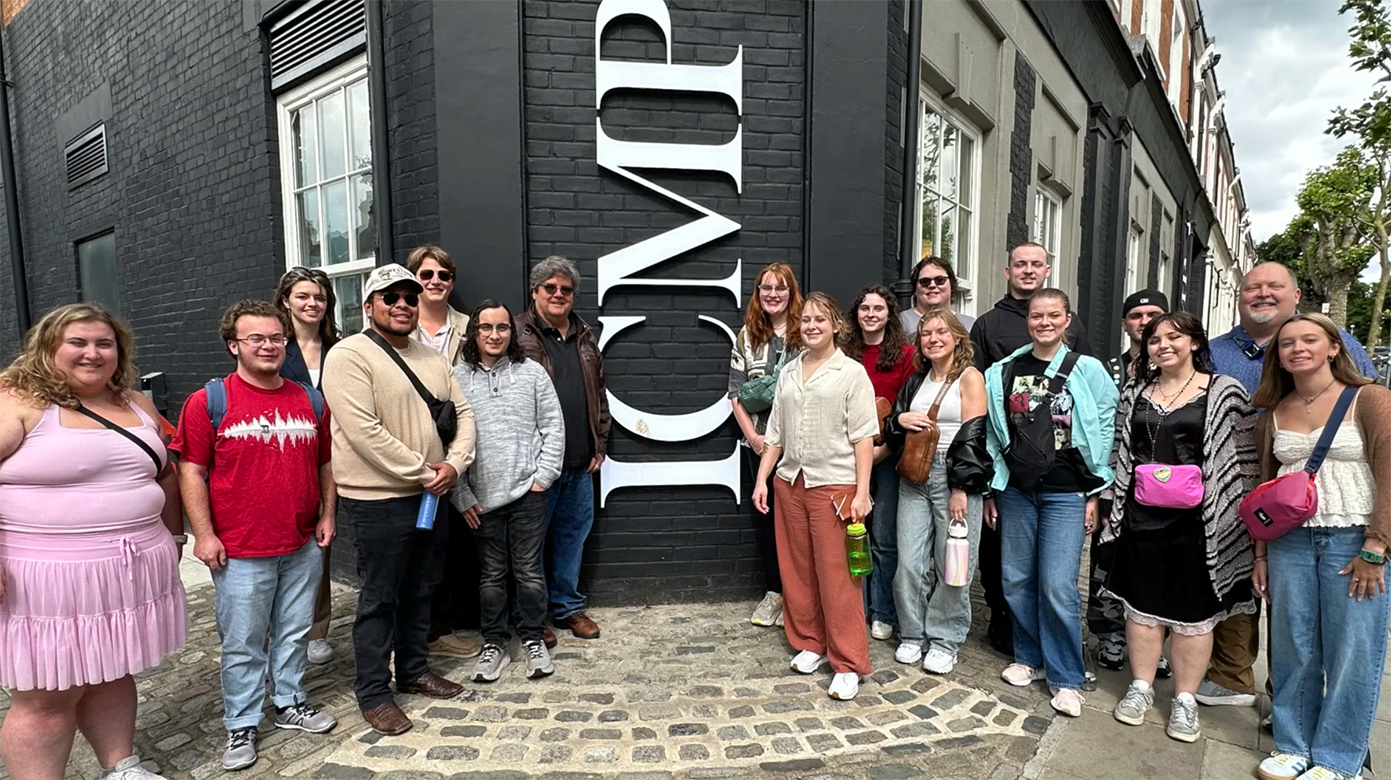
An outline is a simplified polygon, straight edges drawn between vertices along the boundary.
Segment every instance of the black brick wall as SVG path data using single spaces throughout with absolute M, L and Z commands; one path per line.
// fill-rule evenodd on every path
M 915 91 L 910 95 L 906 89 L 908 62 L 908 37 L 904 27 L 907 9 L 904 0 L 889 0 L 888 52 L 888 87 L 886 92 L 885 121 L 885 175 L 884 250 L 885 281 L 889 283 L 905 277 L 909 270 L 901 267 L 899 230 L 901 225 L 900 209 L 904 206 L 903 175 L 905 143 L 911 148 L 917 140 L 903 138 L 908 112 L 917 111 L 917 95 Z M 915 195 L 908 193 L 908 208 L 916 207 L 911 201 Z
M 603 314 L 648 316 L 646 323 L 625 332 L 605 353 L 609 386 L 625 402 L 646 410 L 680 414 L 706 407 L 726 391 L 730 342 L 716 328 L 698 323 L 697 314 L 713 315 L 737 331 L 758 268 L 770 262 L 789 262 L 802 276 L 805 53 L 805 4 L 793 0 L 671 0 L 673 62 L 724 65 L 744 46 L 743 193 L 724 176 L 645 171 L 651 180 L 742 224 L 742 231 L 656 268 L 652 276 L 722 279 L 741 257 L 745 276 L 739 308 L 726 292 L 683 288 L 676 293 L 623 286 L 608 294 Z M 594 35 L 597 0 L 527 0 L 523 5 L 528 237 L 532 260 L 557 252 L 576 260 L 583 276 L 576 310 L 592 323 L 597 323 L 596 258 L 693 220 L 692 213 L 597 167 L 595 142 Z M 762 586 L 761 566 L 754 550 L 746 482 L 740 506 L 718 488 L 629 489 L 613 493 L 596 521 L 584 561 L 583 586 L 600 601 L 693 600 L 747 594 Z M 607 133 L 616 138 L 657 142 L 724 143 L 740 125 L 733 104 L 718 95 L 610 93 L 601 115 Z M 698 442 L 651 443 L 614 426 L 609 455 L 622 460 L 680 460 L 729 456 L 738 432 L 732 418 L 717 433 Z M 663 55 L 658 30 L 628 17 L 611 24 L 603 46 L 605 57 L 655 60 Z
M 1016 103 L 1013 131 L 1010 142 L 1010 170 L 1011 182 L 1010 209 L 1007 221 L 1007 246 L 1012 247 L 1029 240 L 1028 210 L 1030 185 L 1032 180 L 1031 121 L 1036 89 L 1036 72 L 1021 54 L 1016 54 L 1014 88 Z
M 1161 235 L 1163 224 L 1163 203 L 1157 195 L 1152 195 L 1148 254 L 1149 258 L 1149 266 L 1146 276 L 1146 286 L 1152 289 L 1157 288 L 1161 249 Z
M 404 265 L 411 249 L 422 244 L 439 242 L 439 188 L 435 99 L 436 81 L 432 24 L 433 3 L 428 0 L 392 0 L 384 4 L 384 55 L 387 77 L 388 126 L 390 131 L 392 203 L 395 227 L 395 261 Z M 462 263 L 466 257 L 466 248 L 447 247 Z M 459 303 L 470 306 L 477 301 L 469 297 Z

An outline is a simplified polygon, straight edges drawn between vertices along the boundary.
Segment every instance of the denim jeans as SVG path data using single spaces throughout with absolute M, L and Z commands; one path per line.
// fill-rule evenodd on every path
M 354 691 L 361 710 L 368 710 L 392 700 L 390 661 L 394 652 L 397 685 L 410 683 L 429 671 L 428 648 L 432 593 L 444 575 L 444 539 L 447 533 L 448 513 L 443 510 L 444 499 L 433 530 L 421 531 L 414 527 L 422 496 L 376 500 L 339 499 L 339 523 L 352 527 L 358 577 L 360 582 L 359 597 L 352 634 L 356 667 Z
M 1085 497 L 1080 493 L 1056 493 L 1020 490 L 1010 486 L 996 495 L 1004 591 L 1013 615 L 1015 662 L 1037 669 L 1044 669 L 1051 688 L 1079 688 L 1084 680 L 1081 626 L 1081 600 L 1078 586 L 1082 546 L 1085 539 Z
M 307 661 L 308 634 L 313 623 L 315 597 L 324 557 L 312 536 L 299 551 L 285 555 L 256 558 L 229 558 L 225 567 L 211 572 L 214 585 L 215 619 L 221 643 L 221 681 L 224 699 L 224 727 L 229 731 L 257 726 L 261 722 L 267 673 L 271 681 L 273 703 L 278 708 L 306 702 L 306 695 L 301 684 Z
M 971 624 L 970 577 L 964 586 L 956 587 L 945 584 L 946 551 L 950 521 L 948 506 L 950 492 L 947 482 L 945 456 L 940 452 L 934 456 L 932 471 L 927 481 L 920 485 L 901 479 L 899 488 L 897 521 L 899 564 L 894 583 L 900 639 L 918 643 L 926 649 L 934 645 L 954 654 L 966 638 Z M 968 572 L 973 572 L 977 566 L 982 519 L 982 498 L 968 495 L 966 519 L 970 549 Z
M 872 468 L 872 490 L 874 505 L 869 521 L 872 572 L 869 578 L 869 611 L 871 619 L 897 626 L 898 620 L 894 596 L 895 573 L 898 567 L 897 514 L 900 478 L 896 471 L 898 454 L 892 453 Z
M 1380 594 L 1357 601 L 1347 595 L 1351 576 L 1338 574 L 1360 553 L 1364 539 L 1364 528 L 1312 528 L 1300 527 L 1267 545 L 1270 597 L 1270 654 L 1273 685 L 1273 729 L 1277 751 L 1310 758 L 1316 764 L 1350 777 L 1358 774 L 1367 756 L 1387 650 L 1388 616 L 1391 612 L 1391 595 Z
M 593 476 L 583 468 L 566 468 L 547 492 L 546 528 L 549 541 L 549 558 L 550 566 L 547 579 L 551 609 L 556 620 L 562 620 L 587 608 L 587 598 L 578 592 L 580 567 L 586 541 L 594 521 Z
M 547 606 L 547 591 L 542 562 L 545 517 L 548 501 L 545 492 L 528 492 L 517 500 L 481 515 L 479 528 L 471 530 L 476 539 L 481 570 L 479 596 L 481 603 L 482 631 L 485 642 L 505 646 L 508 638 L 508 572 L 512 573 L 516 589 L 518 632 L 523 641 L 541 641 Z

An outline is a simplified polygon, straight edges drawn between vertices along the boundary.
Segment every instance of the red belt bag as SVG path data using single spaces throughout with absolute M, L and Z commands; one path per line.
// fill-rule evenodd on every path
M 1301 526 L 1317 513 L 1319 501 L 1315 476 L 1327 454 L 1338 429 L 1358 391 L 1357 387 L 1347 387 L 1342 392 L 1304 469 L 1300 471 L 1281 476 L 1260 485 L 1241 502 L 1239 510 L 1241 517 L 1253 539 L 1267 542 L 1272 541 Z

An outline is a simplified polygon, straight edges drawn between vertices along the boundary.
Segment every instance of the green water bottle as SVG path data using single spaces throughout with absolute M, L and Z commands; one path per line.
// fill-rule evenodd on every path
M 872 566 L 865 524 L 856 522 L 847 526 L 846 547 L 849 569 L 852 576 L 862 577 L 871 573 Z

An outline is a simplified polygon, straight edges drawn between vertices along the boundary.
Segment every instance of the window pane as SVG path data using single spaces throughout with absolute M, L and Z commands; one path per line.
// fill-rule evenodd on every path
M 300 261 L 305 267 L 316 268 L 322 265 L 319 201 L 318 192 L 315 188 L 296 195 L 298 216 L 296 231 L 299 237 Z
M 957 156 L 959 161 L 958 174 L 958 196 L 960 203 L 969 204 L 973 196 L 974 152 L 974 140 L 962 132 L 958 131 L 959 149 Z
M 941 118 L 930 110 L 925 113 L 924 121 L 922 158 L 920 166 L 920 176 L 925 188 L 933 192 L 938 192 L 940 188 L 941 128 Z
M 967 278 L 973 278 L 974 240 L 974 232 L 973 215 L 970 210 L 958 207 L 955 211 L 955 232 L 957 237 L 955 255 L 956 267 L 965 269 L 971 275 Z
M 944 200 L 940 204 L 941 214 L 939 227 L 940 233 L 938 254 L 945 260 L 956 263 L 956 249 L 957 229 L 956 208 Z
M 364 324 L 361 293 L 365 275 L 355 274 L 335 278 L 333 282 L 339 308 L 338 317 L 344 336 L 361 332 L 364 328 Z
M 943 196 L 954 200 L 958 199 L 958 183 L 960 164 L 960 131 L 947 123 L 943 129 L 943 134 L 940 169 L 941 174 L 940 185 L 943 189 L 939 190 Z
M 351 177 L 353 189 L 352 199 L 356 246 L 357 259 L 370 259 L 375 256 L 376 242 L 376 234 L 371 172 Z
M 922 208 L 921 241 L 921 250 L 920 259 L 939 254 L 937 250 L 938 246 L 938 201 L 935 196 L 929 196 L 923 199 Z
M 371 167 L 371 136 L 369 103 L 367 81 L 363 79 L 351 85 L 347 89 L 351 138 L 350 143 L 351 154 L 350 161 L 351 170 L 363 170 Z
M 319 116 L 321 163 L 321 181 L 342 175 L 345 171 L 345 145 L 347 132 L 342 92 L 334 92 L 318 102 Z
M 114 314 L 120 314 L 119 280 L 113 232 L 76 244 L 78 258 L 81 289 L 83 300 L 100 304 Z
M 316 158 L 317 154 L 316 131 L 312 105 L 293 112 L 292 118 L 292 135 L 296 151 L 296 188 L 303 187 L 317 182 Z
M 347 181 L 339 181 L 322 187 L 324 203 L 326 245 L 326 259 L 328 266 L 350 261 Z

